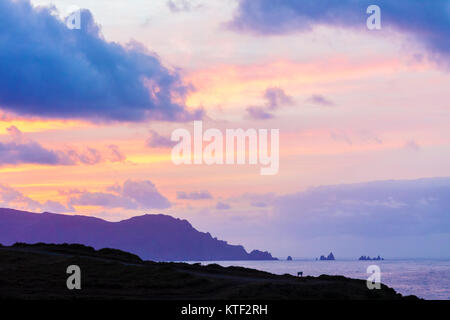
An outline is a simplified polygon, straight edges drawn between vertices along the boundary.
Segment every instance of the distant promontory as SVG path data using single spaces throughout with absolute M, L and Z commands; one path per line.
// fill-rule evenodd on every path
M 36 243 L 40 242 L 60 244 L 65 243 L 76 243 L 94 247 L 95 249 L 108 248 L 115 248 L 136 254 L 143 259 L 158 261 L 203 261 L 226 260 L 278 260 L 266 251 L 253 250 L 249 253 L 240 245 L 232 245 L 212 237 L 210 233 L 198 232 L 188 221 L 161 214 L 138 216 L 118 222 L 110 222 L 94 217 L 44 213 L 40 214 L 17 210 L 0 208 L 0 243 L 8 246 L 17 242 L 28 243 Z

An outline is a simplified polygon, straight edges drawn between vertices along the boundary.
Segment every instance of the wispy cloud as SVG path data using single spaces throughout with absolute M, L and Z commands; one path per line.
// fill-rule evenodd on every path
M 170 0 L 166 3 L 171 12 L 176 13 L 184 12 L 188 12 L 195 9 L 201 8 L 203 5 L 194 0 Z
M 450 15 L 449 4 L 447 0 L 436 0 L 432 1 L 412 0 L 395 1 L 387 0 L 363 0 L 359 1 L 349 0 L 334 1 L 324 0 L 282 0 L 278 1 L 268 0 L 239 0 L 239 4 L 232 20 L 228 25 L 231 29 L 265 35 L 278 34 L 285 34 L 295 32 L 306 32 L 311 30 L 316 26 L 324 25 L 356 29 L 367 31 L 366 26 L 366 10 L 369 5 L 375 4 L 381 7 L 382 13 L 382 22 L 387 31 L 393 29 L 400 32 L 406 33 L 420 42 L 433 54 L 439 55 L 447 61 L 450 57 Z
M 11 207 L 24 210 L 29 210 L 34 211 L 38 210 L 42 211 L 59 212 L 73 212 L 74 208 L 69 205 L 67 206 L 56 201 L 50 200 L 46 201 L 45 203 L 41 203 L 25 195 L 21 192 L 8 185 L 0 184 L 0 207 Z
M 150 135 L 146 141 L 146 145 L 151 148 L 170 148 L 172 147 L 177 143 L 173 141 L 168 137 L 160 135 L 159 133 L 153 130 L 149 130 Z
M 229 204 L 222 202 L 217 202 L 216 207 L 217 210 L 227 210 L 231 209 L 231 206 Z
M 126 180 L 123 184 L 110 187 L 104 192 L 92 192 L 76 190 L 75 195 L 70 197 L 69 203 L 72 205 L 83 206 L 100 206 L 106 208 L 140 209 L 165 209 L 171 207 L 171 204 L 167 198 L 160 193 L 152 182 L 148 180 Z
M 188 200 L 201 200 L 212 199 L 213 197 L 208 191 L 204 191 L 188 192 L 178 191 L 177 194 L 177 199 Z
M 272 113 L 268 112 L 264 107 L 248 107 L 247 109 L 246 107 L 247 115 L 250 119 L 260 120 L 264 120 L 271 119 L 275 117 Z
M 416 151 L 420 151 L 421 148 L 419 144 L 414 140 L 410 140 L 406 142 L 404 146 L 405 149 Z
M 265 103 L 261 106 L 251 106 L 246 109 L 247 115 L 250 119 L 261 120 L 271 119 L 276 117 L 271 113 L 281 107 L 291 105 L 295 102 L 292 97 L 286 94 L 284 90 L 278 87 L 270 87 L 265 90 L 263 97 Z
M 324 96 L 319 94 L 315 94 L 313 95 L 307 99 L 307 102 L 322 106 L 333 106 L 335 105 L 334 102 L 333 102 Z
M 53 165 L 70 165 L 83 164 L 92 165 L 107 161 L 112 162 L 123 162 L 126 158 L 116 145 L 108 145 L 105 151 L 100 151 L 94 148 L 87 147 L 82 152 L 75 149 L 57 150 L 46 148 L 37 142 L 26 138 L 16 126 L 12 126 L 6 129 L 12 140 L 5 142 L 0 142 L 0 166 L 5 165 L 30 164 Z

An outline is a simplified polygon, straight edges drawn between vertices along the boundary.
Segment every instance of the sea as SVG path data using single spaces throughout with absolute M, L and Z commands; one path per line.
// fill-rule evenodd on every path
M 303 276 L 319 276 L 323 274 L 330 275 L 342 275 L 346 277 L 366 280 L 371 275 L 367 273 L 367 268 L 372 265 L 376 265 L 380 268 L 381 274 L 381 283 L 387 285 L 403 295 L 415 295 L 421 298 L 429 300 L 450 300 L 450 259 L 442 260 L 416 259 L 406 259 L 375 261 L 342 260 L 328 261 L 319 261 L 293 258 L 292 261 L 281 260 L 275 261 L 205 261 L 198 262 L 204 265 L 215 263 L 225 267 L 232 266 L 238 266 L 265 271 L 275 274 L 290 274 L 296 276 L 298 272 L 303 272 Z

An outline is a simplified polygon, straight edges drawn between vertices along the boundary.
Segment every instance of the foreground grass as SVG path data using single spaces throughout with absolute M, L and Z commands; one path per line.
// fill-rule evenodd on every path
M 238 267 L 222 267 L 218 265 L 201 266 L 182 263 L 159 263 L 141 260 L 138 256 L 118 250 L 110 249 L 97 250 L 81 245 L 16 244 L 10 247 L 0 247 L 0 298 L 27 299 L 127 299 L 177 300 L 192 299 L 204 300 L 227 299 L 264 299 L 269 300 L 288 299 L 292 300 L 367 299 L 382 299 L 393 300 L 406 298 L 383 284 L 381 290 L 368 290 L 365 281 L 336 276 L 305 277 L 299 278 L 289 275 L 274 275 L 266 272 Z M 82 272 L 82 290 L 68 290 L 66 286 L 67 277 L 66 270 L 69 265 L 78 265 Z M 417 297 L 409 296 L 409 300 Z

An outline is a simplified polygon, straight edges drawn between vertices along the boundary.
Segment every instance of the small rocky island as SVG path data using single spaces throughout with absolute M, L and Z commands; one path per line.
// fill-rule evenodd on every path
M 288 256 L 287 259 L 287 261 L 292 261 L 293 260 L 291 256 Z
M 335 260 L 335 258 L 332 252 L 330 252 L 330 254 L 326 257 L 322 255 L 323 256 L 320 256 L 319 260 L 323 261 L 326 260 Z
M 384 260 L 384 258 L 383 258 L 378 255 L 378 257 L 370 258 L 370 256 L 362 256 L 357 260 L 364 261 L 377 261 Z

